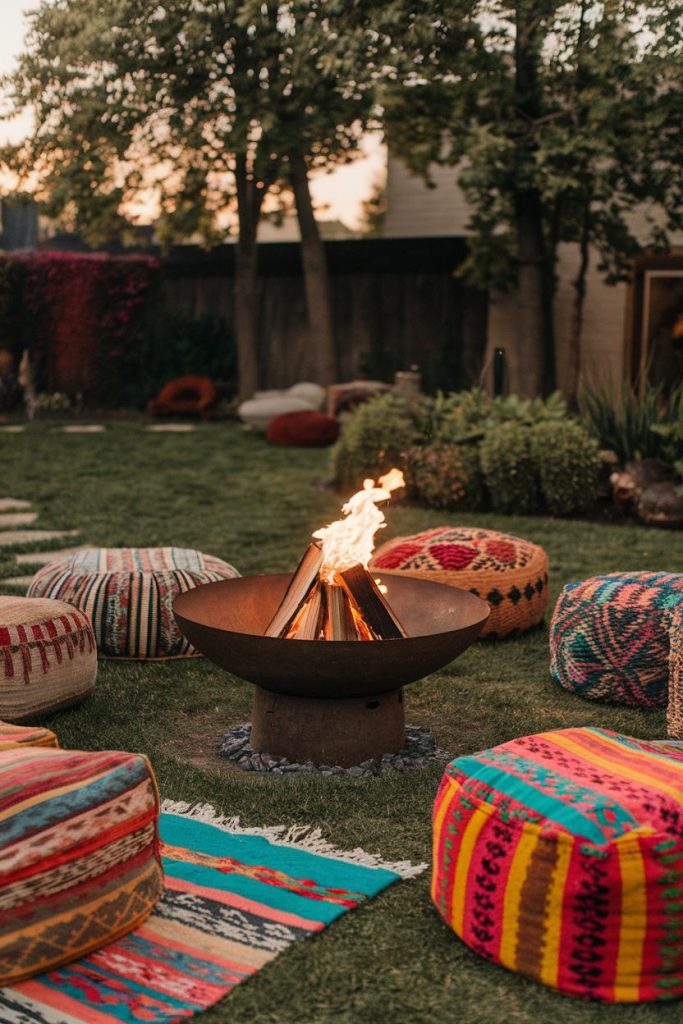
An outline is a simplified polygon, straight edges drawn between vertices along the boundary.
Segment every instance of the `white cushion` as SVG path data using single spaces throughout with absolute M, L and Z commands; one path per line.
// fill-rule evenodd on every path
M 251 399 L 241 404 L 238 408 L 238 414 L 245 423 L 255 428 L 265 430 L 273 419 L 287 413 L 303 411 L 311 411 L 313 407 L 310 403 L 299 397 L 291 395 L 285 392 L 277 396 L 259 399 Z
M 311 408 L 319 411 L 324 407 L 326 399 L 326 389 L 317 383 L 311 382 L 300 382 L 289 388 L 288 394 L 302 399 L 308 402 Z

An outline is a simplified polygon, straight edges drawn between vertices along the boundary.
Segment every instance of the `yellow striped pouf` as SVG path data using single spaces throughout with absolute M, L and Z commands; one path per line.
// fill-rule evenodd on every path
M 666 1000 L 683 996 L 682 908 L 680 882 L 683 865 L 683 749 L 674 743 L 642 741 L 597 728 L 572 728 L 523 737 L 454 761 L 446 769 L 434 807 L 432 897 L 442 918 L 475 953 L 568 995 L 611 1002 Z
M 15 722 L 53 711 L 83 699 L 94 687 L 97 671 L 97 654 L 92 626 L 86 614 L 62 600 L 37 598 L 0 597 L 0 719 Z
M 99 653 L 104 657 L 133 659 L 187 657 L 197 653 L 179 631 L 171 608 L 176 595 L 202 584 L 236 577 L 240 575 L 233 566 L 217 558 L 192 549 L 172 548 L 103 548 L 78 552 L 69 558 L 46 566 L 36 574 L 29 589 L 29 596 L 46 596 L 66 600 L 84 611 L 92 621 Z

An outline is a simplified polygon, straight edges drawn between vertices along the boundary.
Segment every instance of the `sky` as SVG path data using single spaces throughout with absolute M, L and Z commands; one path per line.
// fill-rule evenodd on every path
M 351 164 L 340 168 L 329 174 L 317 174 L 312 182 L 311 191 L 321 219 L 339 219 L 352 228 L 359 226 L 362 201 L 370 196 L 376 183 L 382 179 L 385 166 L 385 151 L 379 139 L 373 135 L 364 141 L 364 155 Z M 24 14 L 38 6 L 38 0 L 0 0 L 0 75 L 12 70 L 15 56 L 21 51 L 25 29 Z M 8 123 L 0 123 L 0 143 L 19 140 L 30 128 L 30 117 L 25 117 L 20 120 Z

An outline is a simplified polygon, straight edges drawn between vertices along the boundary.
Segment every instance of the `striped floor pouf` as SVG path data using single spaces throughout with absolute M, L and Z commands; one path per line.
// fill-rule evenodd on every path
M 612 1002 L 663 1000 L 683 995 L 683 912 L 680 887 L 683 876 L 683 749 L 674 745 L 642 742 L 600 729 L 576 728 L 525 737 L 453 762 L 446 769 L 434 807 L 432 897 L 443 919 L 470 948 L 483 957 L 567 994 Z
M 9 985 L 84 956 L 140 925 L 162 896 L 163 883 L 158 836 L 158 796 L 152 770 L 143 755 L 118 752 L 74 752 L 22 745 L 0 751 L 0 986 Z
M 15 722 L 66 707 L 84 698 L 94 687 L 97 671 L 97 655 L 93 630 L 87 615 L 61 600 L 8 597 L 0 597 L 0 719 Z
M 219 559 L 192 549 L 172 548 L 104 548 L 81 551 L 65 560 L 47 565 L 35 575 L 28 591 L 29 595 L 64 599 L 84 611 L 92 620 L 99 653 L 104 657 L 132 659 L 186 657 L 197 653 L 179 631 L 171 608 L 177 594 L 205 583 L 234 578 L 240 575 L 233 566 Z
M 58 748 L 59 743 L 56 735 L 48 729 L 37 727 L 23 727 L 0 721 L 0 750 L 19 745 L 42 746 Z
M 560 685 L 587 698 L 645 708 L 665 708 L 667 703 L 669 663 L 669 632 L 672 613 L 677 606 L 683 606 L 683 574 L 634 572 L 609 574 L 566 585 L 557 601 L 550 628 L 551 677 Z
M 480 635 L 500 638 L 525 631 L 539 624 L 544 618 L 548 601 L 548 557 L 543 548 L 521 538 L 490 530 L 466 527 L 439 527 L 416 535 L 396 538 L 379 547 L 370 564 L 371 568 L 409 575 L 452 585 L 471 592 L 487 601 L 491 608 L 491 613 Z

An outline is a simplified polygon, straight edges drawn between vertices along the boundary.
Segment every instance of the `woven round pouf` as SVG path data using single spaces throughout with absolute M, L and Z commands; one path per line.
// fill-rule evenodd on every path
M 234 578 L 240 575 L 233 566 L 219 559 L 192 549 L 172 548 L 105 548 L 81 551 L 64 560 L 49 564 L 37 573 L 29 587 L 29 596 L 60 598 L 83 610 L 91 619 L 100 655 L 111 658 L 154 659 L 192 656 L 198 654 L 179 631 L 171 608 L 176 595 L 205 583 Z
M 93 630 L 87 615 L 61 600 L 0 597 L 0 719 L 16 722 L 70 705 L 84 698 L 94 687 L 97 671 L 97 655 Z
M 490 530 L 465 527 L 440 527 L 416 535 L 396 538 L 380 546 L 370 564 L 371 568 L 409 575 L 451 585 L 471 592 L 487 601 L 491 607 L 491 614 L 480 635 L 500 638 L 511 634 L 524 632 L 542 621 L 548 604 L 548 557 L 543 548 L 524 539 Z
M 670 639 L 669 674 L 669 690 L 667 714 L 668 735 L 678 740 L 683 740 L 683 604 L 674 610 L 669 633 Z
M 683 862 L 683 839 L 678 824 L 683 814 L 683 751 L 673 744 L 645 742 L 597 728 L 573 728 L 524 737 L 453 761 L 446 769 L 434 806 L 432 897 L 443 919 L 476 954 L 569 995 L 612 1002 L 666 1000 L 682 996 L 680 867 Z
M 672 611 L 683 602 L 683 574 L 637 572 L 609 574 L 566 585 L 557 601 L 550 628 L 551 677 L 560 685 L 587 698 L 643 708 L 664 708 L 667 703 L 670 646 L 669 633 Z

